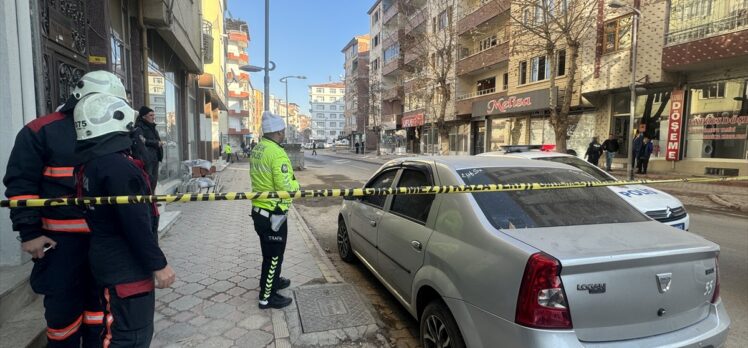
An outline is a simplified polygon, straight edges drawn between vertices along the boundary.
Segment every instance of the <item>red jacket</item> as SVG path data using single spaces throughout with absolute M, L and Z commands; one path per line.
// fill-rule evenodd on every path
M 14 147 L 10 155 L 5 177 L 3 181 L 6 187 L 6 196 L 11 199 L 75 197 L 76 193 L 74 167 L 79 164 L 75 152 L 76 138 L 72 110 L 65 113 L 56 112 L 36 119 L 21 129 L 16 138 Z M 20 232 L 21 240 L 25 242 L 47 233 L 64 233 L 89 234 L 90 230 L 83 217 L 81 208 L 72 206 L 37 208 L 11 208 L 10 216 L 13 223 L 13 229 Z

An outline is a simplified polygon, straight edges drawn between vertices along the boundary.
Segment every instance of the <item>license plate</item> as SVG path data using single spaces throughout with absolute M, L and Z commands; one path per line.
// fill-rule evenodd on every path
M 683 223 L 678 224 L 672 225 L 673 227 L 683 230 L 685 230 L 685 224 Z

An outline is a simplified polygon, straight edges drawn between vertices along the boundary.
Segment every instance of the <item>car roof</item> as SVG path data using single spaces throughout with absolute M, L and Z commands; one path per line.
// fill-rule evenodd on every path
M 477 156 L 484 157 L 503 157 L 526 158 L 530 159 L 541 158 L 564 157 L 578 157 L 572 155 L 563 153 L 546 151 L 541 151 L 534 150 L 530 151 L 512 152 L 496 151 L 483 153 Z
M 580 170 L 576 168 L 565 164 L 546 161 L 534 161 L 523 157 L 501 156 L 424 156 L 422 157 L 409 157 L 401 158 L 389 161 L 384 165 L 389 166 L 401 164 L 405 162 L 421 162 L 434 163 L 444 165 L 455 170 L 475 168 L 508 167 L 506 168 L 517 167 L 532 167 L 569 169 Z

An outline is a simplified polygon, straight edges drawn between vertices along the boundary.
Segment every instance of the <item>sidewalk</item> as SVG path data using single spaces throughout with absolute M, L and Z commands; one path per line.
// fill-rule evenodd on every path
M 342 283 L 340 277 L 296 212 L 292 210 L 289 219 L 288 241 L 281 275 L 291 279 L 293 286 L 280 292 L 294 298 L 294 304 L 281 310 L 259 310 L 258 303 L 261 252 L 257 236 L 252 227 L 248 201 L 222 201 L 218 202 L 175 204 L 169 208 L 181 210 L 182 217 L 165 235 L 160 242 L 169 262 L 177 273 L 177 282 L 169 289 L 157 290 L 154 347 L 279 347 L 306 346 L 386 346 L 384 338 L 377 333 L 379 329 L 367 302 L 348 285 Z M 235 163 L 221 171 L 225 191 L 250 191 L 247 163 Z
M 687 183 L 655 184 L 654 187 L 678 196 L 684 204 L 689 205 L 724 207 L 743 212 L 748 212 L 748 181 L 735 181 L 731 182 L 699 183 Z M 423 156 L 418 154 L 398 155 L 388 155 L 376 156 L 376 153 L 359 155 L 343 152 L 334 152 L 325 150 L 322 154 L 332 157 L 354 160 L 375 164 L 383 164 L 390 160 L 405 157 L 414 157 Z M 637 179 L 659 180 L 664 179 L 672 179 L 691 178 L 695 176 L 677 173 L 651 173 L 645 176 L 637 175 Z M 625 179 L 627 174 L 624 169 L 611 171 L 612 175 L 620 179 Z

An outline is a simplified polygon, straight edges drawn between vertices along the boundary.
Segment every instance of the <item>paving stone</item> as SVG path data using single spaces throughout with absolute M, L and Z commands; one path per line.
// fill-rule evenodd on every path
M 202 299 L 191 295 L 187 295 L 172 302 L 168 304 L 170 308 L 171 307 L 179 311 L 185 311 L 190 309 L 201 303 Z
M 232 298 L 232 296 L 225 293 L 218 293 L 218 294 L 210 298 L 211 301 L 223 303 Z
M 190 295 L 195 293 L 196 292 L 205 288 L 203 285 L 196 283 L 188 283 L 183 286 L 178 288 L 175 288 L 175 292 L 185 295 Z
M 223 348 L 232 346 L 233 341 L 222 337 L 211 337 L 196 346 L 198 348 Z
M 220 293 L 220 292 L 224 292 L 235 286 L 235 284 L 225 280 L 219 280 L 209 286 L 210 289 Z
M 188 311 L 182 311 L 184 312 L 180 312 L 175 315 L 171 317 L 171 320 L 175 322 L 187 322 L 196 316 L 196 314 Z
M 211 320 L 211 319 L 204 316 L 197 316 L 189 321 L 189 323 L 195 326 L 201 326 Z
M 230 339 L 235 340 L 239 338 L 248 333 L 248 330 L 242 328 L 236 327 L 234 327 L 223 334 L 223 337 L 224 336 Z
M 173 343 L 190 337 L 194 335 L 197 330 L 195 327 L 186 323 L 177 323 L 163 330 L 159 331 L 156 335 L 157 338 L 165 342 Z
M 172 292 L 168 293 L 165 293 L 165 294 L 161 296 L 157 296 L 157 300 L 161 301 L 165 303 L 173 302 L 175 300 L 181 297 L 182 295 L 178 293 Z
M 203 289 L 193 294 L 193 295 L 202 299 L 208 299 L 216 294 L 216 292 L 208 288 L 204 289 Z
M 239 287 L 234 287 L 227 291 L 226 293 L 229 294 L 233 296 L 239 296 L 246 292 L 247 292 L 247 290 L 243 288 Z
M 262 315 L 256 314 L 258 315 L 251 315 L 238 323 L 238 326 L 251 330 L 258 330 L 272 321 L 267 315 Z
M 202 333 L 213 336 L 217 336 L 222 334 L 230 329 L 234 327 L 234 323 L 224 319 L 214 319 L 202 325 L 199 329 Z
M 223 303 L 215 303 L 203 309 L 203 313 L 206 317 L 213 318 L 223 318 L 236 311 L 236 307 L 229 304 Z
M 236 344 L 243 347 L 262 347 L 270 343 L 273 339 L 273 335 L 269 333 L 258 330 L 252 330 L 246 334 L 235 341 Z

